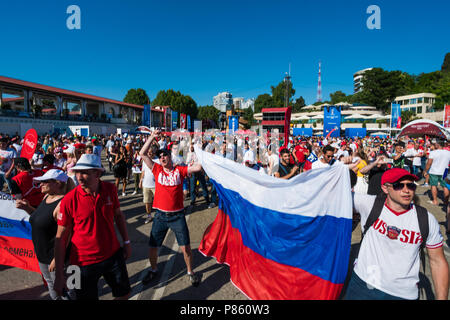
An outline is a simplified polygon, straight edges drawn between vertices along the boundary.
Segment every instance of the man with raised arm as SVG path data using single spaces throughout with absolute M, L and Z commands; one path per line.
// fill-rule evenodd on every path
M 174 165 L 172 161 L 170 152 L 165 149 L 160 149 L 156 154 L 161 164 L 156 163 L 148 154 L 149 149 L 155 138 L 160 138 L 160 131 L 156 130 L 149 137 L 140 151 L 140 155 L 144 162 L 153 173 L 155 178 L 155 194 L 153 203 L 153 207 L 156 211 L 150 235 L 149 244 L 149 257 L 151 268 L 145 276 L 142 283 L 146 285 L 157 276 L 157 267 L 158 249 L 163 243 L 166 233 L 170 229 L 175 233 L 178 244 L 182 250 L 187 269 L 187 273 L 191 283 L 194 286 L 198 286 L 200 279 L 193 271 L 193 260 L 190 242 L 189 232 L 185 217 L 185 210 L 183 202 L 183 181 L 188 174 L 199 172 L 202 168 L 200 164 L 194 164 L 191 166 L 182 166 Z

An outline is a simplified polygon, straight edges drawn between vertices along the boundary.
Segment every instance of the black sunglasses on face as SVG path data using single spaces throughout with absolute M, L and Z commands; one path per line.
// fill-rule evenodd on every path
M 414 191 L 416 190 L 417 186 L 415 183 L 403 183 L 398 182 L 391 184 L 394 190 L 397 191 L 401 190 L 406 186 L 409 190 Z

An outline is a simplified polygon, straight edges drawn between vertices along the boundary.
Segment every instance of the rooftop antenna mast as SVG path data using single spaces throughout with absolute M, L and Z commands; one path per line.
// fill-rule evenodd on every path
M 291 63 L 289 63 L 289 71 L 286 75 L 284 79 L 284 81 L 286 84 L 285 89 L 286 87 L 285 96 L 285 105 L 286 109 L 289 105 L 290 95 L 291 75 L 290 77 L 291 71 Z
M 322 102 L 322 93 L 321 76 L 321 61 L 319 61 L 319 66 L 318 81 L 317 96 L 317 100 L 318 102 Z

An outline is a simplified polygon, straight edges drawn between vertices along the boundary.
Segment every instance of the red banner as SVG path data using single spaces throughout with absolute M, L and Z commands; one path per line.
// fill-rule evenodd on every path
M 450 126 L 450 105 L 445 105 L 444 112 L 444 119 L 443 124 L 444 128 L 449 128 Z
M 286 111 L 285 116 L 284 135 L 284 146 L 287 146 L 289 142 L 290 131 L 290 127 L 291 117 L 292 108 L 289 106 Z
M 401 117 L 398 117 L 397 122 L 396 128 L 401 128 Z
M 186 129 L 186 116 L 188 115 L 181 113 L 180 116 L 180 128 L 182 129 Z
M 23 157 L 29 160 L 32 158 L 35 152 L 37 144 L 38 138 L 37 132 L 33 129 L 29 129 L 26 133 L 25 135 L 20 157 Z

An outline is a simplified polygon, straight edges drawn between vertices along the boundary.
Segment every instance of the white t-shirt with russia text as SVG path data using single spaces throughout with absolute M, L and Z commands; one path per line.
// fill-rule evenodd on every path
M 418 298 L 418 288 L 420 264 L 419 250 L 422 240 L 416 210 L 413 204 L 410 210 L 400 213 L 394 212 L 385 205 L 379 218 L 366 233 L 362 242 L 358 257 L 355 263 L 354 272 L 366 283 L 388 294 L 406 299 L 414 300 Z M 364 226 L 373 206 L 376 196 L 353 193 L 353 202 L 355 211 L 361 214 L 361 227 Z M 443 238 L 439 229 L 439 225 L 434 216 L 428 213 L 429 233 L 426 245 L 426 249 L 435 249 L 443 246 Z

